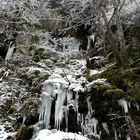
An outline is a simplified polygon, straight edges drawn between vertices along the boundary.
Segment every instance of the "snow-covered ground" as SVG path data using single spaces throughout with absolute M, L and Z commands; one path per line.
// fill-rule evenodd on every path
M 49 130 L 45 129 L 40 131 L 38 132 L 40 133 L 36 134 L 38 136 L 34 136 L 36 137 L 31 140 L 90 140 L 88 138 L 84 137 L 81 135 L 79 135 L 75 133 L 68 133 L 55 130 Z
M 8 138 L 8 137 L 12 138 L 12 136 L 13 136 L 17 133 L 12 132 L 14 133 L 6 133 L 5 129 L 3 125 L 0 125 L 0 140 L 4 140 Z

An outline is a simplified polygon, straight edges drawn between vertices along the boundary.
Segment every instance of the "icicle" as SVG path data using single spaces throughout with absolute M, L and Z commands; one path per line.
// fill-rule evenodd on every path
M 66 130 L 64 131 L 68 132 L 68 115 L 69 105 L 71 105 L 73 95 L 72 97 L 72 91 L 71 91 L 67 89 L 66 90 L 66 99 L 67 103 L 64 111 L 65 113 L 66 126 Z
M 96 118 L 91 118 L 91 114 L 88 113 L 86 117 L 85 118 L 84 127 L 83 125 L 84 135 L 94 134 L 93 135 L 99 139 L 100 139 L 100 134 L 101 136 L 100 132 L 98 135 L 97 131 L 98 121 Z
M 52 101 L 53 100 L 51 96 L 48 94 L 50 93 L 44 92 L 42 94 L 41 100 L 42 98 L 42 103 L 40 107 L 39 113 L 40 115 L 39 116 L 39 120 L 43 120 L 45 127 L 45 128 L 49 128 L 50 120 L 51 111 Z
M 136 102 L 136 107 L 138 111 L 140 111 L 139 106 Z
M 115 140 L 119 139 L 117 137 L 117 132 L 118 131 L 114 130 L 114 134 Z
M 14 52 L 15 47 L 16 48 L 15 44 L 11 44 L 14 42 L 10 42 L 10 44 L 5 58 L 5 61 L 9 61 L 12 57 Z
M 81 122 L 82 134 L 84 135 L 85 134 L 84 127 L 84 118 L 82 113 L 81 118 Z
M 102 123 L 102 125 L 108 135 L 109 135 L 109 130 L 107 124 L 108 123 Z
M 121 107 L 123 108 L 125 113 L 128 113 L 128 105 L 126 100 L 122 99 L 121 98 L 118 102 Z
M 126 140 L 131 140 L 130 136 L 128 135 L 127 134 Z
M 87 102 L 88 108 L 88 112 L 91 113 L 93 112 L 92 107 L 90 100 L 91 97 L 89 97 L 91 96 L 87 97 Z
M 64 111 L 65 113 L 66 126 L 65 132 L 68 132 L 68 107 L 66 106 Z
M 91 39 L 89 35 L 88 38 L 87 50 L 91 49 L 90 48 Z
M 95 39 L 95 35 L 94 34 L 89 36 L 88 37 L 88 41 L 87 50 L 89 50 L 91 46 L 91 41 L 93 41 L 94 43 Z
M 74 96 L 76 96 L 75 101 L 75 106 L 74 104 L 76 111 L 75 109 L 77 116 L 77 122 L 79 122 L 78 107 L 78 100 L 79 98 L 78 91 L 76 91 L 76 95 Z
M 131 102 L 128 102 L 128 106 L 130 110 L 131 108 Z
M 98 120 L 94 118 L 93 119 L 93 124 L 94 130 L 94 134 L 97 135 L 97 130 Z
M 57 94 L 57 99 L 55 107 L 55 125 L 57 129 L 60 129 L 60 125 L 62 120 L 64 116 L 63 113 L 64 115 L 64 111 L 63 107 L 65 99 L 66 94 L 66 90 L 64 90 L 61 86 L 61 90 L 60 88 L 59 91 Z

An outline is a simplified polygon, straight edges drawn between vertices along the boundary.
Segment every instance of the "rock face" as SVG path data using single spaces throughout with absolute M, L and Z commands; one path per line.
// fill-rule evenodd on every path
M 86 51 L 79 51 L 78 46 L 74 40 L 72 44 L 68 42 L 72 42 L 72 38 L 63 38 L 55 39 L 45 35 L 35 43 L 30 37 L 23 37 L 20 43 L 20 37 L 17 41 L 19 47 L 9 63 L 6 65 L 2 64 L 0 71 L 0 125 L 4 126 L 7 133 L 15 132 L 17 133 L 11 136 L 18 140 L 24 140 L 33 139 L 39 133 L 41 129 L 56 129 L 68 132 L 79 133 L 79 132 L 87 137 L 91 140 L 120 140 L 139 139 L 140 114 L 139 105 L 139 93 L 140 89 L 139 80 L 139 68 L 133 66 L 134 69 L 127 69 L 119 68 L 110 57 L 96 56 L 90 58 L 86 57 L 89 53 Z M 54 41 L 50 43 L 50 39 Z M 60 48 L 59 43 L 61 43 L 61 48 Z

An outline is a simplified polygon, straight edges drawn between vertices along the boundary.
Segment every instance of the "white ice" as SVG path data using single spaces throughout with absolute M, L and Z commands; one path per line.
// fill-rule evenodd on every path
M 107 123 L 102 123 L 102 125 L 108 135 L 109 135 L 109 131 Z
M 120 99 L 118 102 L 119 104 L 123 109 L 125 113 L 128 113 L 128 104 L 126 100 L 124 99 Z
M 14 52 L 15 46 L 15 44 L 12 44 L 12 46 L 9 46 L 9 48 L 5 58 L 6 61 L 9 61 L 12 57 Z
M 53 98 L 48 94 L 50 93 L 44 92 L 42 94 L 41 100 L 42 98 L 42 103 L 40 107 L 39 112 L 40 116 L 39 114 L 39 120 L 43 120 L 45 127 L 45 128 L 49 128 L 50 122 L 51 109 Z

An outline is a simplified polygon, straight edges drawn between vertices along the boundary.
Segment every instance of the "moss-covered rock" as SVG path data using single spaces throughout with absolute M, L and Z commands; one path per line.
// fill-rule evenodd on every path
M 39 41 L 39 37 L 37 36 L 32 36 L 31 41 L 33 44 L 37 44 Z
M 45 49 L 43 48 L 37 48 L 35 51 L 35 53 L 32 59 L 33 61 L 38 62 L 43 59 L 47 59 L 47 57 L 44 53 Z
M 16 138 L 16 140 L 28 140 L 32 137 L 33 133 L 33 128 L 31 127 L 25 126 L 21 126 L 19 130 L 18 131 Z
M 110 96 L 113 98 L 117 99 L 121 98 L 125 96 L 125 92 L 123 90 L 119 89 L 115 88 L 117 89 L 110 89 L 106 90 L 105 95 Z
M 4 105 L 5 112 L 6 111 L 7 111 L 11 108 L 12 104 L 12 100 L 7 100 Z
M 41 94 L 41 87 L 42 86 L 38 85 L 36 86 L 31 89 L 31 93 L 34 94 L 36 93 Z
M 115 87 L 117 87 L 117 91 L 113 89 L 113 92 L 111 89 L 111 94 L 114 94 L 116 97 L 118 91 L 118 96 L 121 96 L 122 98 L 123 95 L 130 100 L 137 100 L 138 102 L 140 95 L 140 86 L 139 81 L 137 77 L 138 73 L 135 73 L 131 68 L 125 69 L 120 68 L 117 66 L 114 66 L 110 67 L 102 73 L 101 74 L 100 76 L 103 78 L 106 78 L 109 83 Z M 110 94 L 110 91 L 109 92 Z

